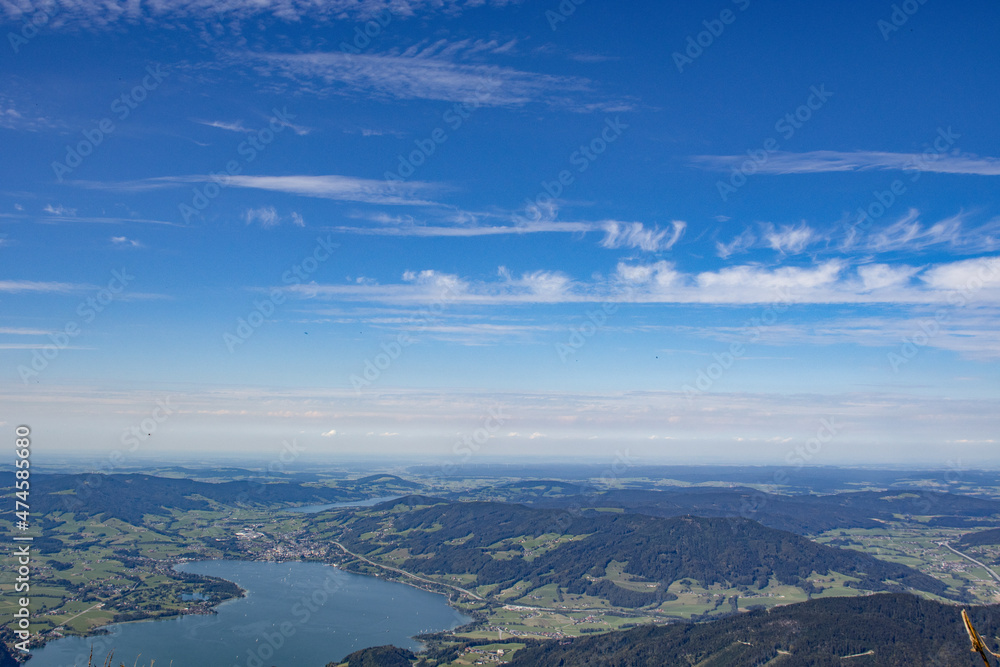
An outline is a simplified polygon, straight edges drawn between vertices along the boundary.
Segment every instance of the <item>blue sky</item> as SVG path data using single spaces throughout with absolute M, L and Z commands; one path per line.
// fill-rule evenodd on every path
M 996 465 L 1000 291 L 996 32 L 1000 11 L 989 2 L 830 3 L 792 7 L 762 0 L 656 3 L 416 0 L 106 3 L 6 2 L 0 10 L 0 338 L 4 428 L 28 422 L 49 452 L 72 451 L 99 459 L 215 453 L 275 456 L 293 439 L 308 457 L 404 456 L 454 462 L 528 456 L 675 461 Z

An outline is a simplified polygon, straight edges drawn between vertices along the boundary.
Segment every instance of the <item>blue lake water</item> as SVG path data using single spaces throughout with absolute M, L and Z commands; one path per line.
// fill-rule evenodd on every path
M 448 606 L 443 596 L 373 577 L 352 574 L 318 563 L 276 563 L 237 561 L 197 561 L 178 566 L 184 572 L 215 576 L 235 582 L 247 591 L 247 597 L 222 603 L 216 615 L 194 615 L 108 626 L 112 634 L 85 638 L 69 637 L 57 640 L 34 652 L 29 667 L 86 667 L 88 654 L 93 645 L 96 666 L 102 664 L 108 652 L 114 650 L 114 664 L 148 665 L 154 660 L 157 667 L 192 667 L 200 665 L 254 667 L 322 667 L 358 649 L 390 643 L 415 650 L 420 646 L 412 637 L 417 634 L 451 629 L 472 620 Z
M 299 506 L 300 507 L 285 508 L 289 511 L 303 513 L 314 513 L 341 507 L 363 507 L 372 506 L 380 503 L 399 498 L 401 496 L 386 496 L 362 500 L 323 504 Z

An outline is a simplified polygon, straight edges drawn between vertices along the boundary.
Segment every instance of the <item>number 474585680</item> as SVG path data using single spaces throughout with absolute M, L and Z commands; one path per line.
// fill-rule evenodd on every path
M 16 500 L 15 514 L 20 521 L 27 521 L 28 502 L 30 469 L 30 440 L 29 435 L 30 431 L 27 427 L 21 426 L 16 430 L 15 450 L 16 457 L 15 465 L 17 469 L 15 474 L 16 480 Z

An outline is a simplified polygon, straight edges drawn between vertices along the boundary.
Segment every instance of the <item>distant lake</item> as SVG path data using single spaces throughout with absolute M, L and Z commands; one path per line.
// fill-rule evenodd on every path
M 216 560 L 185 563 L 176 568 L 181 571 L 218 577 L 235 582 L 247 591 L 247 597 L 220 604 L 216 615 L 192 615 L 159 620 L 106 626 L 113 634 L 86 638 L 70 637 L 56 640 L 33 652 L 29 667 L 84 667 L 92 644 L 96 665 L 102 664 L 107 653 L 113 649 L 115 666 L 120 661 L 131 667 L 139 655 L 139 665 L 149 665 L 153 659 L 158 667 L 203 665 L 253 667 L 323 667 L 353 651 L 372 646 L 393 644 L 415 650 L 421 647 L 411 638 L 419 633 L 449 630 L 472 620 L 448 606 L 444 597 L 395 582 L 349 573 L 320 563 L 278 563 Z
M 384 497 L 372 498 L 366 500 L 350 501 L 334 503 L 313 505 L 308 505 L 297 507 L 285 508 L 289 511 L 304 513 L 314 513 L 324 511 L 329 509 L 345 507 L 361 507 L 372 506 L 384 502 L 402 497 L 400 496 L 388 496 Z

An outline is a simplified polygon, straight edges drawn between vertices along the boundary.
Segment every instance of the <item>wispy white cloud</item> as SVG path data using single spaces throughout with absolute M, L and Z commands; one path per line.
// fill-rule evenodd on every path
M 43 209 L 44 212 L 57 216 L 64 217 L 75 217 L 78 210 L 58 205 L 47 204 Z
M 617 302 L 733 305 L 782 303 L 809 304 L 899 304 L 922 305 L 946 304 L 958 292 L 973 290 L 983 303 L 1000 303 L 1000 257 L 990 257 L 921 267 L 885 264 L 852 266 L 844 259 L 833 259 L 802 266 L 767 267 L 754 264 L 729 266 L 713 271 L 683 273 L 672 262 L 620 262 L 612 277 L 588 282 L 576 281 L 562 272 L 539 270 L 514 278 L 502 268 L 499 281 L 476 281 L 431 270 L 405 273 L 403 284 L 355 284 L 295 286 L 288 289 L 321 298 L 401 304 L 430 303 L 444 295 L 455 304 L 496 304 Z
M 256 132 L 257 128 L 248 128 L 241 119 L 234 121 L 227 121 L 191 119 L 196 123 L 210 127 L 243 134 Z M 313 129 L 292 123 L 286 118 L 282 118 L 282 124 L 292 129 L 297 135 L 301 136 L 308 135 Z
M 795 227 L 784 225 L 778 230 L 772 224 L 765 225 L 764 239 L 770 248 L 784 254 L 797 254 L 801 252 L 814 240 L 816 235 L 812 229 L 803 223 Z
M 390 205 L 410 205 L 419 206 L 436 205 L 432 201 L 416 198 L 444 190 L 444 185 L 420 181 L 390 182 L 383 180 L 367 179 L 336 175 L 257 176 L 236 175 L 227 177 L 224 181 L 224 187 L 245 188 L 342 201 Z M 132 181 L 103 182 L 91 181 L 75 181 L 71 184 L 93 189 L 124 192 L 137 192 L 180 187 L 194 183 L 213 182 L 217 179 L 211 175 L 200 175 L 172 176 L 156 177 Z
M 49 293 L 64 294 L 73 293 L 96 288 L 93 286 L 84 284 L 41 281 L 13 280 L 0 280 L 0 293 Z
M 389 183 L 383 180 L 364 179 L 332 175 L 322 176 L 252 176 L 238 175 L 230 177 L 226 184 L 232 187 L 256 189 L 327 199 L 378 204 L 403 205 L 431 205 L 435 202 L 413 198 L 420 193 L 430 193 L 440 190 L 440 186 L 418 181 L 409 181 L 401 183 Z M 199 179 L 203 181 L 211 180 L 210 175 Z
M 676 270 L 673 263 L 662 260 L 652 264 L 648 264 L 619 262 L 616 268 L 615 279 L 632 288 L 642 286 L 652 289 L 661 290 L 671 288 L 682 284 L 690 278 Z M 635 294 L 639 290 L 635 290 L 631 293 Z
M 939 264 L 928 269 L 919 277 L 931 288 L 937 290 L 950 290 L 975 291 L 1000 287 L 1000 257 L 984 257 Z
M 925 228 L 918 219 L 919 215 L 916 210 L 910 210 L 905 217 L 871 235 L 870 244 L 873 250 L 883 252 L 891 250 L 903 249 L 918 250 L 933 245 L 954 243 L 957 239 L 962 227 L 961 216 L 954 216 Z
M 6 102 L 0 99 L 0 128 L 9 129 L 18 129 L 24 124 L 24 120 L 21 114 Z
M 1000 175 L 1000 159 L 992 157 L 981 157 L 965 155 L 937 154 L 930 156 L 920 153 L 902 153 L 867 151 L 844 152 L 840 151 L 813 151 L 801 153 L 778 152 L 769 156 L 767 160 L 758 164 L 756 173 L 767 174 L 790 174 L 863 171 L 868 170 L 892 170 L 993 176 Z M 725 171 L 744 162 L 747 155 L 699 155 L 691 157 L 691 162 L 698 167 L 711 170 Z
M 964 211 L 933 222 L 924 222 L 918 209 L 910 209 L 894 221 L 888 218 L 874 225 L 869 220 L 864 230 L 855 221 L 845 227 L 818 229 L 805 223 L 777 227 L 771 223 L 759 223 L 757 230 L 747 227 L 729 241 L 716 241 L 716 255 L 724 259 L 756 249 L 767 248 L 790 256 L 806 251 L 877 254 L 895 252 L 919 252 L 934 248 L 969 254 L 991 252 L 1000 248 L 1000 218 L 975 225 L 968 224 L 973 216 Z
M 388 54 L 328 52 L 286 54 L 274 53 L 253 53 L 234 55 L 234 62 L 252 61 L 258 74 L 267 76 L 269 85 L 281 86 L 284 80 L 294 81 L 297 91 L 318 94 L 357 94 L 395 99 L 421 99 L 465 103 L 480 106 L 519 106 L 532 102 L 541 101 L 556 105 L 572 105 L 571 96 L 590 90 L 589 82 L 579 78 L 534 73 L 503 66 L 454 61 L 458 56 L 469 56 L 470 44 L 462 42 L 462 49 L 441 48 Z
M 578 220 L 559 221 L 555 219 L 555 211 L 536 220 L 518 218 L 516 224 L 489 224 L 483 220 L 510 217 L 496 213 L 485 214 L 466 211 L 454 212 L 449 210 L 444 217 L 453 224 L 427 224 L 409 215 L 392 215 L 381 212 L 353 216 L 377 222 L 381 226 L 336 226 L 325 228 L 335 232 L 368 235 L 411 237 L 465 237 L 551 233 L 583 234 L 600 232 L 604 235 L 599 245 L 608 249 L 629 248 L 653 252 L 671 249 L 685 233 L 686 225 L 685 221 L 674 220 L 669 228 L 661 229 L 657 226 L 647 227 L 642 222 L 624 222 L 609 220 L 595 222 Z
M 52 119 L 25 111 L 21 111 L 17 108 L 25 109 L 34 106 L 23 102 L 16 103 L 0 92 L 0 128 L 10 130 L 34 132 L 56 128 L 61 125 Z M 1 10 L 7 3 L 0 5 Z
M 256 224 L 266 229 L 276 227 L 282 224 L 286 219 L 291 224 L 298 227 L 305 227 L 305 222 L 301 215 L 297 212 L 293 212 L 286 218 L 280 215 L 275 207 L 270 206 L 255 208 L 250 208 L 244 211 L 243 218 L 247 225 Z
M 866 291 L 900 287 L 908 284 L 913 276 L 919 272 L 920 268 L 909 266 L 890 266 L 886 264 L 870 264 L 858 267 L 857 272 L 861 282 L 861 290 Z
M 239 133 L 245 133 L 251 130 L 244 126 L 241 120 L 231 122 L 221 121 L 211 121 L 192 119 L 197 123 L 211 127 Z
M 128 238 L 124 236 L 115 236 L 110 239 L 113 245 L 118 247 L 133 248 L 141 248 L 146 246 L 137 240 Z
M 868 316 L 824 318 L 815 322 L 779 321 L 767 327 L 765 336 L 761 336 L 759 344 L 775 347 L 795 345 L 856 345 L 897 350 L 903 341 L 919 336 L 922 342 L 921 346 L 956 352 L 970 358 L 1000 360 L 1000 334 L 995 325 L 998 312 L 995 307 L 972 308 L 950 308 L 944 321 L 935 320 L 935 311 L 909 313 L 896 316 L 874 315 Z M 668 330 L 694 337 L 720 341 L 725 343 L 746 342 L 748 336 L 747 327 L 731 327 L 667 326 Z
M 520 225 L 491 225 L 455 226 L 412 224 L 399 219 L 401 224 L 397 226 L 377 227 L 338 226 L 328 228 L 337 232 L 366 235 L 428 237 L 465 237 L 543 233 L 585 233 L 599 230 L 598 223 L 578 222 L 549 222 L 527 223 Z
M 992 220 L 977 226 L 968 225 L 970 214 L 962 212 L 931 223 L 925 223 L 918 209 L 910 209 L 895 221 L 860 235 L 855 229 L 849 230 L 841 246 L 841 250 L 880 253 L 901 251 L 917 252 L 936 247 L 946 248 L 953 251 L 974 252 L 989 252 L 1000 248 L 1000 220 Z
M 683 234 L 686 228 L 686 222 L 678 220 L 671 222 L 672 229 L 646 228 L 642 222 L 627 223 L 615 221 L 607 221 L 601 224 L 606 234 L 601 244 L 603 247 L 612 249 L 625 247 L 643 250 L 649 252 L 668 250 L 676 244 Z
M 32 343 L 0 343 L 0 350 L 31 350 L 51 348 L 53 343 L 47 341 L 46 342 Z M 60 349 L 85 350 L 90 350 L 95 348 L 69 345 L 64 346 L 60 346 Z
M 59 0 L 58 11 L 53 11 L 53 3 L 48 0 L 17 0 L 0 4 L 0 15 L 11 21 L 18 22 L 29 19 L 43 9 L 52 14 L 46 25 L 47 29 L 63 29 L 108 30 L 124 25 L 156 25 L 187 21 L 215 25 L 230 25 L 234 22 L 271 18 L 294 24 L 311 20 L 319 22 L 367 19 L 387 10 L 400 19 L 429 12 L 456 13 L 485 5 L 500 7 L 517 3 L 521 0 L 394 0 L 390 3 L 380 0 L 257 0 L 248 3 L 244 0 L 186 0 L 182 2 L 94 2 L 90 0 Z
M 142 224 L 151 224 L 171 226 L 184 226 L 179 223 L 170 221 L 138 218 L 108 217 L 97 217 L 47 213 L 43 215 L 32 215 L 24 213 L 11 214 L 5 213 L 0 213 L 0 218 L 34 220 L 41 223 L 51 224 L 66 223 L 109 224 L 127 224 L 131 223 Z
M 523 274 L 520 280 L 508 283 L 519 287 L 526 288 L 527 292 L 543 301 L 557 300 L 568 294 L 572 286 L 572 280 L 562 272 L 550 271 L 536 271 Z
M 545 435 L 549 455 L 593 456 L 608 461 L 609 443 L 628 448 L 630 456 L 691 462 L 708 460 L 783 464 L 789 449 L 786 436 L 804 442 L 804 434 L 815 433 L 818 415 L 833 419 L 842 430 L 827 462 L 898 461 L 898 451 L 905 451 L 912 461 L 943 459 L 943 442 L 968 441 L 946 446 L 947 456 L 994 462 L 997 456 L 993 442 L 976 448 L 972 441 L 996 440 L 998 421 L 994 400 L 959 397 L 944 401 L 940 397 L 888 391 L 826 394 L 706 392 L 695 399 L 694 407 L 679 386 L 676 390 L 611 392 L 408 389 L 384 385 L 376 392 L 359 395 L 352 389 L 271 389 L 231 386 L 176 392 L 170 399 L 176 418 L 210 433 L 238 429 L 249 422 L 255 426 L 230 442 L 213 440 L 216 452 L 273 456 L 274 433 L 313 424 L 300 442 L 310 451 L 323 451 L 320 433 L 336 422 L 338 447 L 364 452 L 366 434 L 396 433 L 388 449 L 427 459 L 436 455 L 449 458 L 455 432 L 468 430 L 470 415 L 484 414 L 484 406 L 499 406 L 512 417 L 498 438 L 496 456 L 538 454 L 537 441 L 528 440 L 532 434 Z M 0 392 L 0 404 L 15 406 L 25 422 L 58 409 L 68 417 L 57 426 L 67 433 L 81 431 L 84 445 L 96 447 L 103 436 L 80 428 L 79 415 L 114 413 L 121 416 L 122 427 L 146 416 L 162 392 L 149 390 L 111 391 L 98 387 L 28 385 Z M 193 438 L 190 430 L 158 432 L 169 451 L 193 452 L 203 449 L 209 441 Z M 751 451 L 734 441 L 737 436 L 760 443 Z M 651 432 L 673 440 L 673 446 L 648 439 Z
M 745 253 L 754 248 L 765 247 L 785 255 L 794 255 L 803 252 L 809 245 L 821 240 L 821 236 L 805 223 L 797 225 L 781 225 L 780 228 L 771 223 L 760 223 L 759 228 L 759 234 L 755 234 L 750 228 L 746 228 L 738 235 L 728 242 L 717 241 L 715 247 L 717 256 L 723 259 L 727 259 L 734 255 Z
M 716 254 L 723 259 L 727 259 L 733 255 L 745 253 L 756 244 L 757 238 L 749 228 L 746 228 L 737 236 L 728 243 L 716 242 Z

